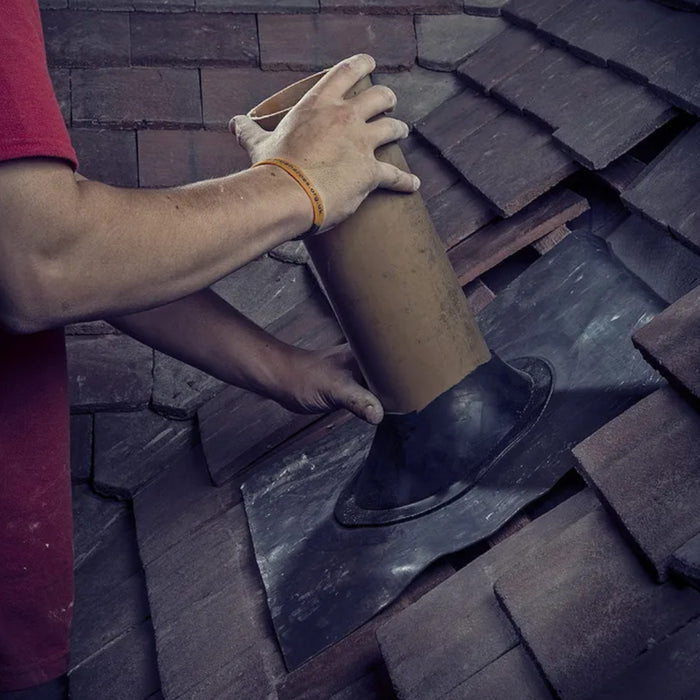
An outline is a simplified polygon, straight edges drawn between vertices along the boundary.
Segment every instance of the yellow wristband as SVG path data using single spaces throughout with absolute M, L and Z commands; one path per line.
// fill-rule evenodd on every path
M 279 167 L 296 180 L 308 196 L 312 203 L 314 214 L 312 227 L 304 235 L 310 235 L 316 233 L 321 227 L 324 221 L 325 211 L 323 203 L 319 194 L 302 170 L 297 166 L 287 160 L 276 158 L 260 161 L 250 167 L 255 167 L 263 165 L 273 165 Z

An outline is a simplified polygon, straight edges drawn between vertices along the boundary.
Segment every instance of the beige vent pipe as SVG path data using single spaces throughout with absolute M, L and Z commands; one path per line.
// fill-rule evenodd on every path
M 465 298 L 419 193 L 409 195 L 379 190 L 370 195 L 353 215 L 332 230 L 308 238 L 304 241 L 322 281 L 335 313 L 371 388 L 389 413 L 406 413 L 422 409 L 438 396 L 455 385 L 475 368 L 490 359 L 490 353 L 472 315 L 467 308 Z M 252 109 L 249 116 L 265 129 L 273 130 L 289 110 L 324 74 L 320 73 L 292 84 Z M 399 145 L 392 144 L 378 149 L 377 158 L 409 171 Z M 346 97 L 352 96 L 372 85 L 370 78 L 365 78 Z

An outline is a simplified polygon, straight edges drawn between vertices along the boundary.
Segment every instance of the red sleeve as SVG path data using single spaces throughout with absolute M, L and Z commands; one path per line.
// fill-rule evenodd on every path
M 69 161 L 75 170 L 77 166 L 77 159 L 59 108 L 48 72 L 39 10 L 37 0 L 0 0 L 0 161 L 35 156 L 57 157 Z

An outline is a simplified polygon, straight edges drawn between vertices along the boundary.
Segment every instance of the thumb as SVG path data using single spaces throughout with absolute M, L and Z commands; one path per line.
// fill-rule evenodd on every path
M 353 381 L 344 384 L 337 390 L 334 403 L 338 406 L 347 409 L 361 419 L 371 424 L 375 425 L 380 423 L 384 416 L 383 408 L 378 398 L 368 390 Z
M 264 130 L 249 117 L 246 115 L 239 115 L 232 118 L 229 123 L 229 128 L 236 137 L 239 144 L 249 152 L 253 149 L 258 142 L 263 138 L 265 134 Z

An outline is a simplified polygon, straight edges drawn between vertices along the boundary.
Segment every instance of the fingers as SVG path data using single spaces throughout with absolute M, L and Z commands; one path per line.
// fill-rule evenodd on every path
M 420 186 L 420 181 L 418 177 L 387 163 L 382 162 L 378 162 L 378 176 L 377 187 L 388 189 L 395 191 L 408 193 L 415 192 Z
M 373 58 L 366 54 L 358 54 L 336 64 L 317 84 L 312 91 L 317 94 L 326 93 L 331 97 L 342 98 L 359 81 L 371 73 L 375 69 L 376 64 Z
M 344 408 L 350 411 L 362 420 L 375 425 L 381 422 L 384 416 L 383 408 L 377 397 L 368 390 L 355 383 L 346 385 L 339 389 L 339 393 L 335 398 L 335 402 L 338 407 Z
M 396 106 L 397 98 L 393 91 L 388 87 L 379 85 L 375 85 L 362 92 L 351 100 L 359 116 L 366 121 L 378 115 L 391 110 Z
M 366 126 L 370 131 L 373 144 L 375 148 L 405 138 L 409 135 L 409 128 L 407 124 L 399 120 L 391 118 L 385 117 L 372 122 Z
M 236 136 L 238 143 L 250 153 L 250 152 L 260 140 L 266 136 L 266 132 L 249 117 L 246 115 L 239 115 L 232 118 L 229 123 L 229 130 Z

